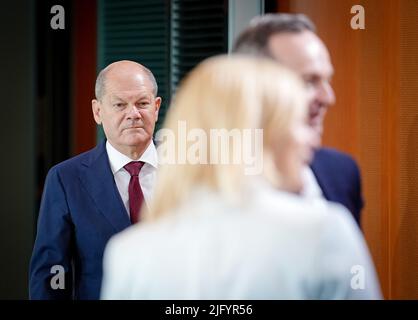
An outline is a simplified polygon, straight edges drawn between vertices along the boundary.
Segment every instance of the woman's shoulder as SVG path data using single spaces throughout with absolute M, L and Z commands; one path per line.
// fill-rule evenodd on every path
M 257 209 L 258 213 L 270 216 L 277 219 L 289 221 L 303 225 L 322 224 L 326 223 L 331 219 L 338 219 L 347 220 L 350 216 L 349 212 L 342 205 L 328 201 L 324 199 L 310 199 L 291 193 L 276 189 L 267 184 L 258 184 L 258 190 L 252 200 L 252 206 Z

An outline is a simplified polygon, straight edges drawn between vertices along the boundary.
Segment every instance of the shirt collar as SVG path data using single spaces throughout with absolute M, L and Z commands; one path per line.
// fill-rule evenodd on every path
M 154 144 L 152 140 L 147 148 L 144 152 L 139 159 L 132 159 L 123 154 L 114 148 L 108 140 L 106 142 L 106 149 L 108 156 L 112 173 L 114 174 L 124 167 L 127 164 L 132 161 L 141 161 L 154 167 L 157 168 L 158 162 L 157 152 Z

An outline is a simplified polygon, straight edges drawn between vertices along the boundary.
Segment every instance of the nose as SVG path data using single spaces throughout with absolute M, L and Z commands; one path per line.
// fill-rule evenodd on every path
M 325 82 L 322 82 L 318 89 L 317 96 L 318 100 L 323 104 L 327 106 L 330 106 L 334 104 L 336 99 L 335 98 L 335 94 L 333 89 L 331 85 L 328 81 L 323 81 Z
M 133 105 L 129 107 L 127 117 L 128 120 L 136 120 L 141 119 L 141 115 L 138 108 L 134 105 Z

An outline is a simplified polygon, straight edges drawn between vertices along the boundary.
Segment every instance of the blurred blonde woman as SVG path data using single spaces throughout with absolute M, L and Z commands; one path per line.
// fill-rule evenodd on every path
M 154 198 L 149 210 L 142 212 L 142 222 L 115 236 L 108 244 L 104 259 L 103 299 L 366 299 L 381 298 L 380 290 L 366 244 L 350 215 L 343 207 L 326 202 L 306 203 L 297 194 L 302 188 L 301 172 L 311 159 L 312 133 L 307 124 L 307 109 L 304 89 L 300 81 L 294 74 L 272 62 L 253 58 L 236 56 L 220 56 L 206 60 L 194 69 L 180 86 L 166 119 L 165 130 L 160 133 L 160 165 Z M 213 139 L 229 135 L 223 143 Z

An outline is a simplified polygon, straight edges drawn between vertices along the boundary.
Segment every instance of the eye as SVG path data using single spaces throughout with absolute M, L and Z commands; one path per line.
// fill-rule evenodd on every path
M 147 101 L 140 101 L 140 102 L 136 104 L 140 107 L 145 107 L 149 105 L 149 102 Z
M 306 86 L 310 87 L 311 86 L 315 86 L 319 83 L 320 79 L 319 77 L 315 76 L 304 77 L 304 81 L 306 85 Z
M 318 87 L 325 84 L 330 85 L 331 85 L 332 77 L 325 78 L 318 75 L 311 75 L 303 78 L 305 83 L 306 87 Z
M 126 103 L 118 102 L 120 103 L 115 103 L 113 106 L 119 109 L 120 109 L 126 106 Z

